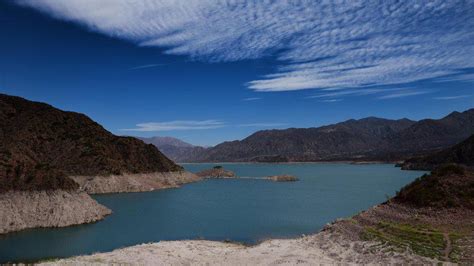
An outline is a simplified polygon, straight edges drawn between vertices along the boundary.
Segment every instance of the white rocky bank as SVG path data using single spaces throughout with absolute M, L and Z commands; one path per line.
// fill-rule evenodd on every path
M 192 173 L 181 171 L 179 172 L 173 172 L 138 174 L 132 174 L 88 177 L 84 176 L 70 177 L 80 185 L 80 189 L 76 191 L 53 190 L 47 191 L 13 191 L 0 193 L 0 234 L 31 228 L 46 227 L 62 227 L 99 221 L 113 212 L 110 209 L 100 204 L 87 194 L 134 192 L 141 192 L 169 188 L 178 187 L 183 184 L 197 181 L 201 179 Z
M 49 191 L 13 191 L 0 194 L 0 234 L 31 228 L 42 227 L 61 227 L 98 221 L 111 214 L 111 210 L 98 203 L 85 192 L 57 190 Z

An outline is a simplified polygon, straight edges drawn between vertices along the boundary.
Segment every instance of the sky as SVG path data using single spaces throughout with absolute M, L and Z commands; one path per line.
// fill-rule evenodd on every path
M 50 104 L 64 110 L 84 113 L 116 135 L 151 136 L 173 136 L 196 145 L 214 145 L 221 142 L 244 138 L 257 130 L 297 127 L 312 127 L 371 116 L 394 119 L 407 118 L 415 120 L 443 117 L 453 111 L 463 111 L 474 107 L 474 1 L 282 1 L 142 0 L 0 0 L 0 92 Z

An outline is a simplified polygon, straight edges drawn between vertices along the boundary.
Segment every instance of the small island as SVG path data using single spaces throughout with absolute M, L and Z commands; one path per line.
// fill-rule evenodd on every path
M 277 175 L 273 176 L 268 176 L 267 179 L 268 179 L 275 182 L 293 182 L 298 181 L 300 180 L 296 177 L 291 175 Z
M 224 169 L 222 166 L 215 166 L 211 169 L 209 169 L 201 171 L 196 173 L 197 176 L 203 178 L 213 178 L 217 179 L 230 178 L 236 178 L 236 176 L 234 172 L 229 170 Z

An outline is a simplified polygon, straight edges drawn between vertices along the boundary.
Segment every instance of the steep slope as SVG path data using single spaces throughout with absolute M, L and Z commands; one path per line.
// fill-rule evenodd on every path
M 433 154 L 422 157 L 418 157 L 409 159 L 405 161 L 402 165 L 402 169 L 409 170 L 432 170 L 438 166 L 445 164 L 452 164 L 452 163 L 464 165 L 470 167 L 474 167 L 474 134 L 466 140 L 450 148 L 437 152 Z
M 144 141 L 145 143 L 152 144 L 158 148 L 159 150 L 169 158 L 176 162 L 187 162 L 191 157 L 191 160 L 196 157 L 203 153 L 206 149 L 206 148 L 198 146 L 193 145 L 173 137 L 156 137 L 146 138 L 138 137 L 139 139 Z
M 432 207 L 439 208 L 462 207 L 470 209 L 474 209 L 474 173 L 458 165 L 451 164 L 441 166 L 437 168 L 430 174 L 424 175 L 400 190 L 394 200 L 398 202 L 419 207 Z
M 118 137 L 112 134 L 83 114 L 62 111 L 44 103 L 33 102 L 17 97 L 0 94 L 0 191 L 12 190 L 76 189 L 78 185 L 66 177 L 71 175 L 94 176 L 129 173 L 143 173 L 176 171 L 181 169 L 153 146 L 131 137 Z
M 212 148 L 202 150 L 194 155 L 176 159 L 180 161 L 213 162 L 224 161 L 266 161 L 273 162 L 296 161 L 352 160 L 399 160 L 410 156 L 422 154 L 451 146 L 474 133 L 474 108 L 463 113 L 455 112 L 439 120 L 428 119 L 417 122 L 406 119 L 393 120 L 371 117 L 358 120 L 350 120 L 337 124 L 315 128 L 293 128 L 282 130 L 269 130 L 259 131 L 240 141 L 224 142 Z

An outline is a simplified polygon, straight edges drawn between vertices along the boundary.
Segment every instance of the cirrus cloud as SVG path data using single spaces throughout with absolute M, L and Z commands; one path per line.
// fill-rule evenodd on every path
M 142 1 L 134 0 L 15 0 L 18 4 L 31 7 L 60 19 L 76 22 L 92 30 L 117 38 L 128 40 L 142 46 L 155 46 L 163 48 L 167 54 L 186 55 L 196 59 L 211 62 L 225 62 L 274 56 L 281 63 L 274 72 L 247 83 L 248 87 L 256 91 L 286 91 L 319 88 L 358 88 L 370 85 L 387 85 L 407 83 L 420 80 L 453 75 L 464 69 L 474 67 L 474 15 L 474 1 L 449 0 L 365 1 L 360 0 L 332 1 L 271 1 L 249 0 L 245 1 L 189 0 L 185 1 L 169 0 Z
M 224 122 L 217 120 L 201 120 L 197 121 L 191 120 L 175 120 L 177 121 L 161 122 L 154 122 L 142 123 L 136 124 L 136 128 L 122 129 L 120 131 L 126 131 L 149 132 L 168 131 L 181 130 L 197 130 L 212 129 L 221 128 L 225 126 Z

